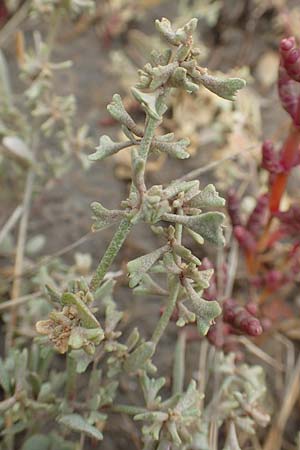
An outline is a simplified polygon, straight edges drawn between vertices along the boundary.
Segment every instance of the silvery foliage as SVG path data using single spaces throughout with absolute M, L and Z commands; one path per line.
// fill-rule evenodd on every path
M 140 127 L 126 110 L 120 96 L 116 93 L 107 108 L 112 117 L 121 124 L 125 139 L 117 143 L 108 136 L 102 136 L 95 152 L 89 157 L 91 161 L 99 161 L 132 146 L 132 183 L 129 196 L 118 209 L 110 210 L 97 201 L 92 203 L 94 232 L 119 223 L 119 227 L 89 284 L 85 280 L 73 281 L 62 294 L 48 286 L 48 295 L 54 307 L 48 319 L 39 321 L 36 327 L 43 343 L 50 342 L 57 351 L 68 355 L 67 386 L 93 362 L 93 369 L 90 376 L 88 401 L 76 405 L 68 395 L 64 403 L 54 400 L 54 415 L 61 425 L 97 439 L 102 439 L 102 432 L 109 410 L 133 415 L 134 420 L 142 422 L 144 450 L 181 449 L 205 449 L 207 438 L 210 409 L 202 411 L 203 398 L 194 379 L 185 390 L 180 388 L 165 400 L 158 393 L 165 384 L 164 378 L 155 378 L 157 369 L 151 360 L 172 315 L 176 312 L 178 327 L 196 323 L 200 336 L 205 336 L 222 309 L 217 300 L 208 302 L 201 297 L 208 285 L 213 270 L 201 270 L 201 261 L 181 242 L 185 233 L 201 245 L 205 242 L 217 245 L 224 245 L 222 228 L 225 215 L 215 210 L 224 206 L 224 202 L 212 184 L 201 188 L 199 181 L 175 181 L 167 185 L 146 186 L 145 173 L 148 155 L 155 152 L 164 152 L 177 159 L 189 158 L 188 139 L 177 140 L 173 134 L 155 136 L 155 129 L 160 124 L 167 109 L 167 95 L 171 89 L 183 89 L 190 95 L 202 86 L 229 100 L 233 99 L 236 93 L 245 83 L 239 79 L 219 79 L 207 73 L 207 70 L 198 66 L 198 51 L 193 45 L 192 35 L 196 28 L 197 20 L 193 19 L 175 32 L 166 18 L 156 22 L 158 31 L 172 47 L 152 54 L 152 60 L 139 73 L 140 81 L 132 90 L 133 96 L 139 103 L 146 116 L 144 129 Z M 127 266 L 130 286 L 137 295 L 158 295 L 167 298 L 166 305 L 150 339 L 146 341 L 135 327 L 125 341 L 121 339 L 120 323 L 123 317 L 113 298 L 114 280 L 107 279 L 107 271 L 132 227 L 141 222 L 148 224 L 164 243 L 158 248 L 129 262 Z M 244 413 L 253 414 L 253 420 L 244 424 L 250 433 L 258 418 L 253 411 L 264 390 L 264 380 L 259 381 L 260 392 L 251 390 L 251 381 L 246 382 L 253 373 L 245 368 L 239 380 L 232 359 L 219 365 L 224 379 L 219 396 L 225 405 L 219 419 L 219 426 L 228 421 L 239 426 L 243 425 Z M 145 407 L 118 405 L 116 401 L 120 379 L 124 375 L 137 376 L 145 401 Z M 235 386 L 230 398 L 234 414 L 230 415 L 226 406 L 227 391 L 223 386 Z M 80 398 L 80 394 L 68 387 L 68 392 Z M 159 281 L 163 276 L 167 280 L 164 285 Z

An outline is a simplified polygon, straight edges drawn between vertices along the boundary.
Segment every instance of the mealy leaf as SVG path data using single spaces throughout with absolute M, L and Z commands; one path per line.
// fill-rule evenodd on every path
M 219 194 L 216 190 L 214 185 L 213 184 L 209 184 L 201 191 L 190 200 L 189 205 L 192 207 L 198 208 L 217 207 L 221 207 L 225 205 L 225 199 L 219 196 Z
M 239 90 L 245 87 L 246 83 L 243 79 L 237 78 L 233 78 L 221 79 L 207 74 L 203 74 L 199 77 L 199 81 L 208 89 L 220 97 L 234 102 L 238 90 Z
M 100 325 L 98 321 L 90 310 L 84 302 L 77 296 L 76 295 L 69 292 L 65 292 L 62 296 L 62 304 L 67 305 L 72 305 L 76 306 L 78 313 L 84 327 L 89 328 L 96 328 L 100 327 Z
M 131 353 L 129 355 L 126 360 L 124 364 L 124 368 L 127 373 L 135 372 L 140 369 L 144 369 L 146 364 L 153 354 L 155 350 L 155 346 L 153 342 L 149 341 L 141 344 Z
M 93 161 L 102 160 L 109 156 L 113 155 L 121 150 L 130 146 L 130 143 L 126 142 L 114 142 L 109 136 L 105 135 L 103 135 L 100 139 L 99 144 L 100 145 L 96 147 L 96 151 L 92 154 L 88 155 L 88 160 Z
M 69 415 L 64 415 L 59 418 L 58 421 L 59 423 L 64 425 L 72 430 L 76 431 L 80 433 L 84 433 L 93 438 L 97 440 L 102 440 L 103 436 L 101 432 L 94 426 L 90 425 L 83 417 L 78 414 L 67 414 Z

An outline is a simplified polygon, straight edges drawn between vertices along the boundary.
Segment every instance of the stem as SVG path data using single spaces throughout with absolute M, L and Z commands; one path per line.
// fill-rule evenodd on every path
M 141 414 L 147 412 L 147 409 L 140 407 L 130 406 L 132 405 L 115 404 L 117 405 L 112 405 L 110 411 L 117 413 L 122 413 L 132 415 Z
M 67 355 L 67 374 L 66 393 L 66 397 L 70 400 L 74 400 L 76 395 L 76 382 L 77 378 L 76 367 L 76 362 L 74 358 L 72 358 L 68 353 Z
M 176 344 L 175 353 L 175 357 L 173 371 L 173 395 L 178 393 L 182 393 L 183 391 L 185 372 L 185 360 L 186 338 L 186 334 L 184 331 L 179 333 L 178 339 Z
M 157 345 L 165 330 L 169 322 L 177 302 L 180 284 L 177 277 L 172 276 L 169 280 L 169 297 L 167 305 L 162 315 L 159 320 L 155 329 L 152 336 L 151 340 L 157 347 Z
M 282 196 L 283 196 L 290 173 L 299 151 L 300 141 L 300 132 L 298 128 L 292 128 L 288 137 L 285 142 L 283 147 L 281 156 L 280 161 L 287 171 L 277 174 L 272 182 L 269 207 L 271 212 L 278 212 L 280 205 Z
M 6 222 L 0 232 L 0 245 L 2 242 L 15 225 L 16 223 L 19 219 L 23 211 L 23 208 L 20 204 L 14 211 L 7 221 Z
M 148 118 L 146 126 L 144 135 L 141 141 L 139 149 L 139 156 L 146 162 L 154 135 L 156 127 L 157 127 L 159 121 L 151 117 L 149 118 Z
M 90 288 L 93 292 L 97 289 L 103 280 L 104 277 L 119 252 L 131 229 L 133 225 L 130 219 L 126 218 L 121 221 L 117 231 L 111 241 L 94 274 L 90 284 Z M 144 136 L 141 141 L 139 149 L 139 154 L 142 159 L 146 162 L 157 125 L 158 125 L 159 121 L 150 117 L 147 122 Z
M 14 302 L 14 300 L 20 297 L 22 279 L 21 277 L 23 269 L 24 259 L 24 250 L 26 241 L 31 201 L 35 176 L 33 169 L 29 169 L 27 175 L 23 205 L 23 214 L 20 223 L 18 237 L 14 271 L 14 279 L 11 294 L 11 301 Z M 7 353 L 13 342 L 14 331 L 17 323 L 18 313 L 17 305 L 13 305 L 11 311 L 10 321 L 8 325 L 5 345 Z
M 120 223 L 118 229 L 110 243 L 97 268 L 94 274 L 90 284 L 90 288 L 93 292 L 99 287 L 115 258 L 119 252 L 131 229 L 133 225 L 130 219 L 124 218 Z
M 49 60 L 54 47 L 55 41 L 57 36 L 59 25 L 62 17 L 63 11 L 59 8 L 55 8 L 52 14 L 52 16 L 50 20 L 50 27 L 47 38 L 48 50 L 49 51 L 48 56 Z

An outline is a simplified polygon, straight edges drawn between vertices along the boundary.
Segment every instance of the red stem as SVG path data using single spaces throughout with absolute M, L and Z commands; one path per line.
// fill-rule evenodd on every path
M 297 152 L 299 151 L 300 143 L 300 132 L 299 128 L 293 127 L 290 133 L 283 146 L 281 156 L 280 163 L 285 170 L 285 172 L 277 174 L 274 179 L 271 187 L 269 207 L 272 213 L 279 211 L 280 204 L 282 196 L 285 190 L 289 174 L 297 157 Z

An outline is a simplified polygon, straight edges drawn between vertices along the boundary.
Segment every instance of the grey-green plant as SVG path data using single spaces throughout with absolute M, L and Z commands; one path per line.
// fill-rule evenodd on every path
M 193 46 L 193 34 L 196 30 L 197 20 L 193 19 L 175 31 L 168 19 L 156 20 L 157 30 L 171 47 L 158 52 L 153 52 L 151 60 L 139 73 L 139 83 L 130 90 L 145 114 L 144 127 L 139 126 L 127 111 L 119 95 L 115 94 L 107 109 L 113 118 L 120 123 L 125 138 L 118 143 L 105 135 L 100 138 L 99 145 L 89 159 L 99 165 L 102 159 L 131 147 L 132 179 L 129 195 L 118 208 L 111 211 L 98 202 L 92 202 L 93 228 L 95 232 L 117 223 L 118 228 L 92 277 L 72 280 L 62 292 L 50 284 L 46 284 L 48 299 L 53 306 L 47 318 L 37 322 L 36 329 L 40 336 L 30 350 L 13 350 L 5 360 L 0 360 L 0 382 L 7 396 L 0 404 L 3 417 L 5 448 L 12 449 L 10 435 L 26 432 L 26 439 L 22 449 L 37 448 L 83 448 L 86 437 L 102 441 L 106 424 L 115 413 L 131 415 L 136 423 L 142 423 L 141 433 L 144 450 L 205 450 L 209 448 L 209 425 L 214 420 L 219 428 L 225 424 L 229 431 L 223 450 L 237 449 L 236 426 L 251 434 L 255 425 L 267 425 L 268 415 L 261 410 L 265 387 L 261 369 L 236 366 L 232 357 L 221 359 L 219 365 L 212 369 L 223 379 L 216 397 L 209 403 L 205 404 L 199 381 L 192 378 L 185 389 L 185 325 L 195 324 L 200 336 L 204 337 L 221 312 L 219 300 L 207 301 L 202 298 L 202 292 L 208 287 L 213 270 L 201 270 L 201 262 L 185 244 L 185 236 L 192 238 L 196 245 L 211 244 L 221 247 L 224 243 L 223 231 L 224 214 L 218 210 L 224 206 L 224 202 L 212 184 L 202 187 L 198 180 L 180 181 L 148 187 L 146 177 L 147 160 L 152 153 L 162 152 L 180 160 L 188 159 L 188 138 L 177 140 L 174 134 L 157 135 L 156 130 L 163 120 L 168 107 L 168 96 L 173 89 L 180 89 L 191 95 L 199 89 L 205 88 L 226 99 L 233 100 L 238 90 L 244 86 L 244 81 L 238 78 L 222 79 L 215 77 L 198 64 L 199 51 Z M 137 296 L 155 295 L 163 298 L 163 311 L 150 337 L 146 338 L 136 327 L 131 330 L 125 339 L 122 335 L 122 321 L 124 316 L 114 299 L 113 292 L 116 281 L 109 271 L 129 233 L 139 223 L 146 223 L 161 242 L 156 249 L 127 263 L 129 286 Z M 153 361 L 169 322 L 175 314 L 180 332 L 175 351 L 172 394 L 166 395 L 166 378 L 157 377 L 158 370 Z M 136 380 L 145 404 L 119 403 L 123 377 Z M 33 419 L 36 414 L 46 415 L 48 422 L 65 431 L 44 434 Z M 65 356 L 66 368 L 63 372 L 50 365 L 55 351 Z M 66 437 L 66 429 L 81 434 L 78 445 Z M 87 390 L 77 389 L 80 377 L 85 377 Z M 215 404 L 221 407 L 219 417 L 212 417 Z M 164 386 L 163 394 L 158 394 Z

